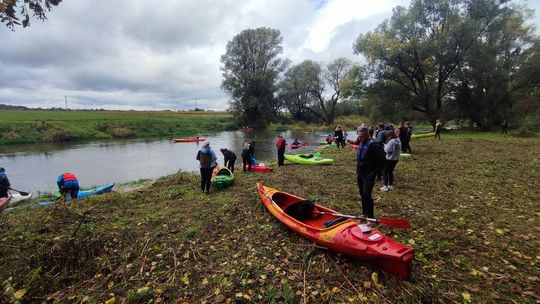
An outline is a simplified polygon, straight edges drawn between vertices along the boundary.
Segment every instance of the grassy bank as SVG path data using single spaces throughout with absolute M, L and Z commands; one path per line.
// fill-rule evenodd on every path
M 533 303 L 539 300 L 540 249 L 540 170 L 539 139 L 514 139 L 491 134 L 460 134 L 456 137 L 448 133 L 441 142 L 425 139 L 413 142 L 414 159 L 402 159 L 396 168 L 397 190 L 385 193 L 375 190 L 377 216 L 406 217 L 413 225 L 413 230 L 405 231 L 378 226 L 385 233 L 416 248 L 412 282 L 403 281 L 369 264 L 323 250 L 288 230 L 265 210 L 255 188 L 256 181 L 301 196 L 349 214 L 360 214 L 354 170 L 355 154 L 348 148 L 341 150 L 326 148 L 322 155 L 336 158 L 336 165 L 318 167 L 287 164 L 268 175 L 237 172 L 236 182 L 228 191 L 200 194 L 197 175 L 181 173 L 160 179 L 149 187 L 123 194 L 113 193 L 55 207 L 0 214 L 0 279 L 13 278 L 8 287 L 22 294 L 22 302 L 99 303 L 115 297 L 116 303 L 147 303 L 151 298 L 156 303 L 236 302 L 255 303 L 420 303 L 465 303 Z
M 71 141 L 93 139 L 132 138 L 191 136 L 199 132 L 206 132 L 226 130 L 233 128 L 232 116 L 225 112 L 173 112 L 165 111 L 161 112 L 141 111 L 47 111 L 29 110 L 25 111 L 17 110 L 2 110 L 0 114 L 0 144 L 51 142 Z

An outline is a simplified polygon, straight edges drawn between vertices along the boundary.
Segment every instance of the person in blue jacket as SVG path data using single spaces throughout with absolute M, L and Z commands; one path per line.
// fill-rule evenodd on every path
M 212 173 L 216 165 L 217 157 L 214 151 L 210 147 L 210 142 L 206 141 L 203 146 L 198 152 L 196 158 L 200 162 L 201 182 L 201 190 L 204 192 L 209 193 L 210 189 Z
M 9 179 L 8 179 L 6 174 L 5 173 L 5 169 L 0 167 L 0 197 L 8 197 L 9 195 L 8 190 L 9 190 L 11 185 L 10 184 Z
M 57 184 L 60 192 L 63 198 L 68 192 L 72 199 L 76 199 L 78 196 L 79 189 L 79 185 L 78 180 L 74 174 L 70 173 L 64 173 L 60 175 L 59 175 L 57 179 Z

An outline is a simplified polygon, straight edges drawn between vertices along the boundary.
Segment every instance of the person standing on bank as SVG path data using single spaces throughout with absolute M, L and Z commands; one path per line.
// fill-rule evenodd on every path
M 278 166 L 280 166 L 284 165 L 284 157 L 286 145 L 286 141 L 280 133 L 278 136 L 278 139 L 276 144 L 278 157 Z
M 225 148 L 221 148 L 220 150 L 222 153 L 224 157 L 224 166 L 227 167 L 230 171 L 234 173 L 234 168 L 235 162 L 237 158 L 236 154 L 232 151 Z
M 5 172 L 5 169 L 1 167 L 0 168 L 0 198 L 3 197 L 8 197 L 9 195 L 8 191 L 11 186 L 8 178 Z
M 358 151 L 357 166 L 356 170 L 357 176 L 357 182 L 360 194 L 362 206 L 362 211 L 364 216 L 370 218 L 374 218 L 374 207 L 373 203 L 372 192 L 375 182 L 376 175 L 384 164 L 385 160 L 385 155 L 383 145 L 378 142 L 372 142 L 369 137 L 369 133 L 367 128 L 362 128 L 359 133 L 358 142 L 359 146 Z
M 203 146 L 198 152 L 196 158 L 200 162 L 201 184 L 201 190 L 204 192 L 209 193 L 210 189 L 212 173 L 213 170 L 216 165 L 217 157 L 214 151 L 210 147 L 210 142 L 206 141 Z
M 384 150 L 386 154 L 386 159 L 384 165 L 383 172 L 384 186 L 379 190 L 384 191 L 393 190 L 394 188 L 393 183 L 394 179 L 393 172 L 399 160 L 400 156 L 401 146 L 401 142 L 393 130 L 387 131 L 387 141 L 384 146 Z
M 343 131 L 341 125 L 337 125 L 336 130 L 335 128 L 334 136 L 337 147 L 338 148 L 341 146 L 343 149 L 345 144 L 345 139 Z
M 440 139 L 440 134 L 442 131 L 442 124 L 440 120 L 441 119 L 437 119 L 436 121 L 435 128 L 435 139 L 439 139 L 440 141 L 441 137 Z
M 243 147 L 242 153 L 243 165 L 243 171 L 245 172 L 247 171 L 251 171 L 252 162 L 251 160 L 253 156 L 254 158 L 255 146 L 255 142 L 253 141 L 251 142 L 246 142 Z
M 79 184 L 78 180 L 74 174 L 70 173 L 65 173 L 60 175 L 59 175 L 57 179 L 57 185 L 62 196 L 63 198 L 68 192 L 72 199 L 76 199 L 78 196 L 79 188 Z
M 504 121 L 501 124 L 501 134 L 507 134 L 507 130 L 508 124 L 506 120 L 502 120 Z

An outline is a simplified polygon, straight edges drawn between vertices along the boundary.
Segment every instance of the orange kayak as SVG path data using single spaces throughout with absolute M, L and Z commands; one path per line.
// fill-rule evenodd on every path
M 176 139 L 173 139 L 174 142 L 197 142 L 206 141 L 206 138 L 180 138 Z
M 381 231 L 374 229 L 366 233 L 361 231 L 357 221 L 333 215 L 321 214 L 317 212 L 338 213 L 328 208 L 312 203 L 302 198 L 256 183 L 262 202 L 271 214 L 293 231 L 321 246 L 337 252 L 375 264 L 379 266 L 386 271 L 405 279 L 410 279 L 415 249 L 409 246 L 399 243 L 384 235 Z M 305 207 L 293 208 L 301 204 Z

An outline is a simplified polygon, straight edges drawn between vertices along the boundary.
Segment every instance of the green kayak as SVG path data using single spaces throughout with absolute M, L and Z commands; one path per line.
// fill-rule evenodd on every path
M 310 154 L 285 154 L 285 159 L 292 162 L 300 164 L 317 165 L 326 165 L 334 163 L 333 159 L 322 158 L 320 152 L 316 152 L 318 153 Z
M 213 176 L 211 180 L 212 183 L 215 188 L 219 190 L 223 190 L 223 189 L 228 187 L 232 184 L 234 179 L 234 175 L 229 169 L 224 167 L 224 168 L 219 169 Z
M 411 140 L 419 139 L 421 138 L 434 137 L 435 133 L 436 132 L 431 132 L 427 133 L 414 134 L 411 136 Z

